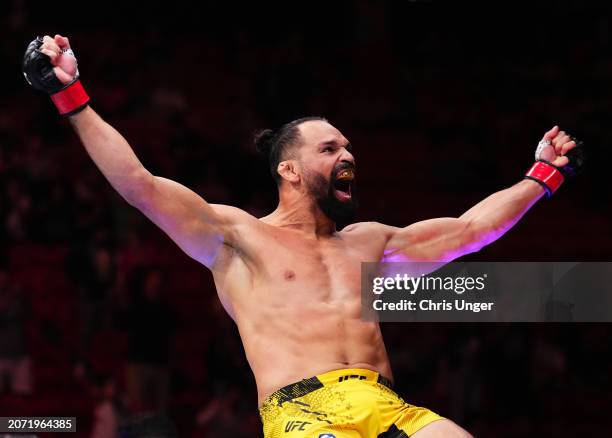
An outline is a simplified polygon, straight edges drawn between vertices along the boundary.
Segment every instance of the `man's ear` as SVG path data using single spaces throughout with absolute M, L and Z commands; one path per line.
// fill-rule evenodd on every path
M 277 170 L 280 176 L 285 180 L 291 183 L 295 183 L 299 182 L 300 178 L 297 167 L 297 164 L 295 160 L 286 160 L 279 163 L 277 167 Z

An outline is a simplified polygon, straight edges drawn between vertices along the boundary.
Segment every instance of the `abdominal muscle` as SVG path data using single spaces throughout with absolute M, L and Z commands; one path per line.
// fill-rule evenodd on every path
M 284 294 L 284 300 L 275 299 L 268 303 L 264 300 L 245 306 L 245 302 L 233 303 L 234 315 L 244 346 L 246 355 L 256 379 L 259 405 L 275 391 L 285 386 L 327 371 L 346 368 L 363 368 L 376 371 L 388 378 L 392 378 L 389 362 L 378 323 L 360 320 L 360 301 L 358 295 L 345 300 L 317 300 L 317 296 L 288 299 Z

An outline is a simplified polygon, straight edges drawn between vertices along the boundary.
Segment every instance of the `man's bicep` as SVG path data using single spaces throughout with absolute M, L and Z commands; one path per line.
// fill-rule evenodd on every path
M 188 255 L 208 267 L 213 265 L 220 252 L 229 239 L 229 230 L 231 226 L 231 216 L 226 214 L 225 206 L 213 206 L 205 201 L 201 196 L 179 183 L 162 177 L 152 176 L 142 193 L 136 207 L 161 229 Z
M 471 237 L 471 230 L 469 221 L 456 218 L 436 218 L 415 223 L 404 228 L 396 228 L 392 233 L 385 250 L 385 261 L 439 261 L 448 262 L 467 253 L 475 251 L 480 248 L 472 248 L 469 243 L 473 241 Z

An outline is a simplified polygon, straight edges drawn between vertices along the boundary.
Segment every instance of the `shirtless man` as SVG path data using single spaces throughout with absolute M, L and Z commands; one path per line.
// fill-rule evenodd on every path
M 350 220 L 356 209 L 352 189 L 356 164 L 347 138 L 323 118 L 308 118 L 290 122 L 276 131 L 264 130 L 255 142 L 268 155 L 272 173 L 278 183 L 279 205 L 270 215 L 259 219 L 231 206 L 209 204 L 197 194 L 176 182 L 152 174 L 142 165 L 125 139 L 94 112 L 78 79 L 77 65 L 67 38 L 57 35 L 32 41 L 24 58 L 24 74 L 31 85 L 50 94 L 61 114 L 67 115 L 91 158 L 110 183 L 128 203 L 138 209 L 166 233 L 184 252 L 211 270 L 221 302 L 238 327 L 256 381 L 265 437 L 469 437 L 468 433 L 454 423 L 426 409 L 407 404 L 390 389 L 393 376 L 378 323 L 361 320 L 360 263 L 390 260 L 447 262 L 483 247 L 505 234 L 542 195 L 554 193 L 571 167 L 565 154 L 577 144 L 556 126 L 545 134 L 536 156 L 549 162 L 537 161 L 526 179 L 483 200 L 460 217 L 432 219 L 401 228 L 375 223 L 356 223 L 338 231 L 335 223 Z

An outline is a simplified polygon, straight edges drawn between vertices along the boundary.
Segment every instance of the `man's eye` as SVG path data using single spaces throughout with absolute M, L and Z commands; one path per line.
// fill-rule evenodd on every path
M 330 147 L 326 147 L 321 151 L 324 152 L 330 152 L 334 150 Z

